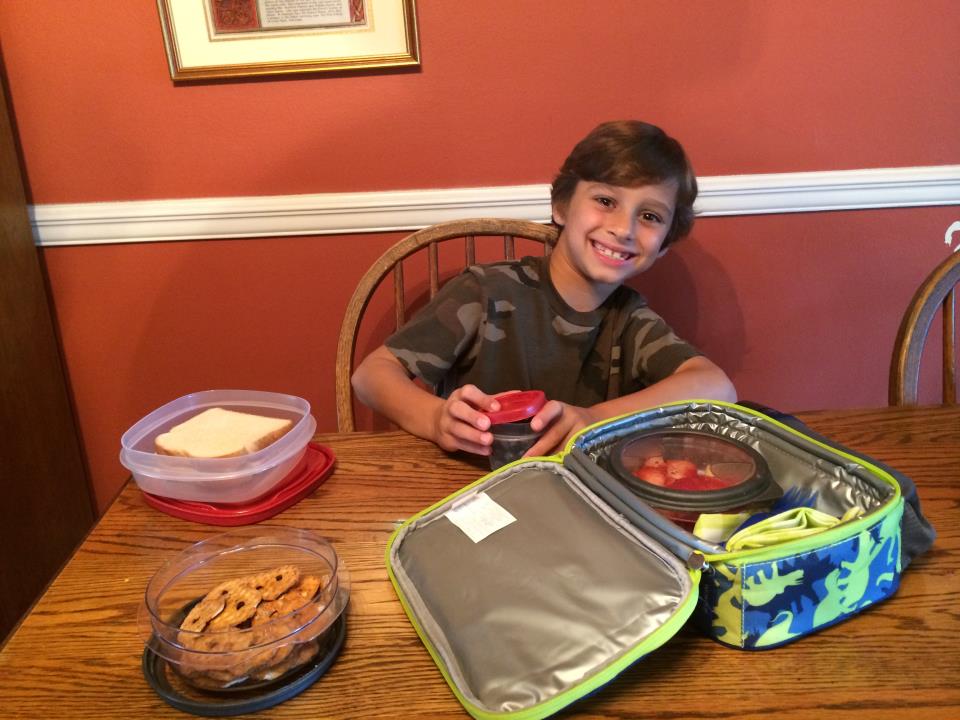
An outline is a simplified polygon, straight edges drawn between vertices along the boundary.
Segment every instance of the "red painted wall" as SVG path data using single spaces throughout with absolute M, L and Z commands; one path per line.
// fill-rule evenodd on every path
M 0 39 L 32 203 L 54 203 L 547 183 L 571 145 L 599 120 L 635 116 L 661 124 L 684 142 L 700 175 L 954 164 L 960 162 L 956 47 L 960 10 L 953 0 L 845 2 L 568 2 L 491 0 L 483 3 L 426 2 L 418 8 L 423 64 L 421 70 L 286 78 L 174 86 L 168 76 L 156 8 L 150 2 L 14 0 L 0 3 Z M 43 250 L 89 465 L 101 509 L 127 476 L 117 461 L 120 434 L 147 411 L 188 391 L 238 385 L 296 393 L 312 401 L 321 430 L 333 429 L 332 378 L 335 335 L 346 300 L 361 271 L 397 234 L 53 248 Z M 900 314 L 917 282 L 947 251 L 942 234 L 960 210 L 943 208 L 702 219 L 692 236 L 637 282 L 663 314 L 731 372 L 742 395 L 788 409 L 883 404 L 890 347 Z

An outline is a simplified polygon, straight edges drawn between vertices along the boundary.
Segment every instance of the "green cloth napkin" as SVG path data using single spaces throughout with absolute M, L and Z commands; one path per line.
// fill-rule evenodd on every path
M 700 539 L 719 544 L 724 542 L 750 517 L 751 513 L 743 512 L 739 513 L 704 513 L 699 516 L 693 530 L 693 534 Z
M 815 534 L 858 517 L 865 512 L 858 506 L 853 506 L 840 518 L 809 507 L 794 508 L 768 518 L 735 533 L 727 540 L 726 549 L 732 551 L 763 548 Z

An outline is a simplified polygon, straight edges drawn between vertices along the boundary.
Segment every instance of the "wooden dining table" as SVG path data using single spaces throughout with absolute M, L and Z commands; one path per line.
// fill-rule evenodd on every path
M 778 720 L 818 718 L 960 718 L 960 408 L 956 407 L 822 411 L 797 414 L 814 430 L 903 472 L 917 483 L 924 511 L 939 533 L 933 548 L 910 565 L 895 596 L 845 622 L 774 650 L 750 652 L 727 648 L 686 627 L 662 647 L 633 665 L 602 689 L 560 713 L 565 717 L 618 718 L 774 718 Z M 335 471 L 312 494 L 265 523 L 307 529 L 329 539 L 350 571 L 351 588 L 345 645 L 331 669 L 298 696 L 256 714 L 262 717 L 331 718 L 428 718 L 467 717 L 408 621 L 388 577 L 384 556 L 389 536 L 402 521 L 486 473 L 485 459 L 443 452 L 429 443 L 400 432 L 317 435 L 336 455 Z M 140 665 L 144 647 L 136 618 L 148 581 L 165 560 L 200 540 L 228 529 L 176 519 L 147 505 L 135 482 L 130 481 L 0 650 L 0 717 L 117 718 L 187 717 L 163 701 L 146 682 Z

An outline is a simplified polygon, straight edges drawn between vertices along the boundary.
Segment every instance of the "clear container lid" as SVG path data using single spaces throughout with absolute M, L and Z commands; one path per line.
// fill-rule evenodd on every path
M 748 504 L 772 501 L 782 495 L 782 490 L 771 478 L 768 466 L 760 454 L 747 445 L 730 438 L 699 431 L 670 429 L 647 431 L 627 437 L 612 447 L 610 459 L 614 471 L 636 494 L 656 507 L 697 512 L 722 512 Z
M 279 458 L 288 456 L 302 449 L 312 437 L 316 424 L 307 401 L 299 397 L 277 393 L 247 390 L 209 390 L 189 394 L 164 405 L 141 419 L 122 435 L 120 461 L 129 470 L 135 474 L 166 479 L 183 479 L 199 482 L 224 479 L 243 478 L 277 463 Z M 222 407 L 232 410 L 292 420 L 294 424 L 290 431 L 263 449 L 241 456 L 222 458 L 196 458 L 157 454 L 155 447 L 156 437 L 178 424 L 211 407 Z

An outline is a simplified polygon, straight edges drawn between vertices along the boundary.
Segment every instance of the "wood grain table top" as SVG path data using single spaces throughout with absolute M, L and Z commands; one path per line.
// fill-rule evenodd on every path
M 907 568 L 896 596 L 846 622 L 772 651 L 744 652 L 724 647 L 687 628 L 598 692 L 563 711 L 563 717 L 622 718 L 864 718 L 960 718 L 960 463 L 960 408 L 943 408 L 824 411 L 798 414 L 812 429 L 900 470 L 916 481 L 925 513 L 939 532 L 934 548 Z M 331 448 L 338 459 L 334 473 L 311 495 L 267 523 L 309 529 L 331 541 L 350 570 L 352 588 L 346 645 L 332 669 L 299 696 L 256 714 L 261 717 L 338 718 L 467 717 L 406 618 L 388 578 L 384 557 L 387 539 L 400 522 L 486 473 L 485 459 L 446 454 L 431 444 L 399 432 L 318 435 L 317 440 Z M 187 717 L 157 696 L 141 674 L 142 640 L 136 618 L 148 582 L 164 560 L 205 537 L 228 529 L 174 519 L 146 505 L 137 486 L 130 481 L 0 652 L 0 717 L 125 718 Z

